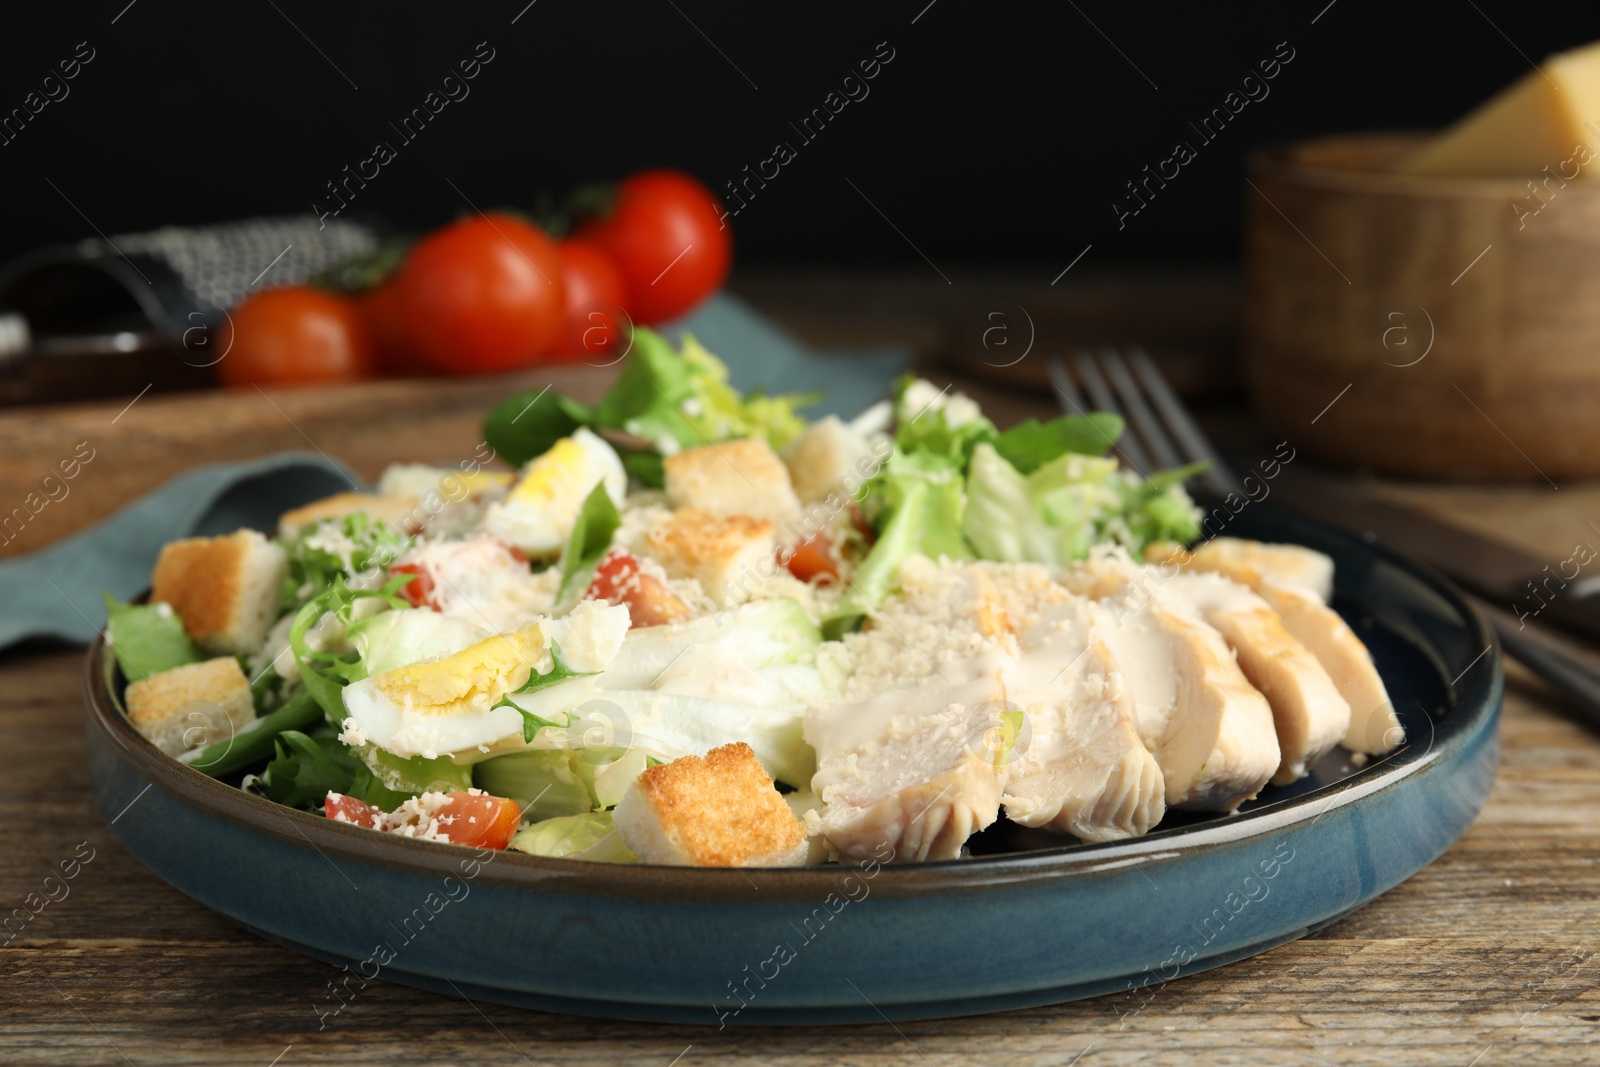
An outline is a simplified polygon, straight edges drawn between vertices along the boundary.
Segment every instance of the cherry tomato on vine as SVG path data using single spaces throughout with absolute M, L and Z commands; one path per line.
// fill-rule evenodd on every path
M 565 297 L 561 259 L 554 242 L 532 224 L 506 214 L 481 214 L 444 227 L 422 239 L 410 252 L 395 278 L 399 319 L 406 334 L 427 363 L 436 369 L 456 373 L 492 373 L 530 365 L 553 347 L 561 332 Z
M 626 309 L 627 287 L 620 269 L 607 253 L 591 242 L 580 238 L 570 238 L 557 245 L 562 261 L 566 297 L 563 333 L 556 351 L 562 361 L 584 361 L 605 365 L 624 351 L 630 324 Z
M 368 376 L 375 367 L 374 345 L 368 327 L 353 299 L 306 285 L 275 287 L 253 293 L 228 314 L 219 333 L 219 348 L 224 354 L 215 366 L 219 380 L 227 386 L 271 385 L 350 381 Z
M 577 235 L 590 240 L 610 254 L 620 268 L 628 288 L 627 308 L 637 323 L 651 325 L 677 318 L 715 292 L 725 280 L 732 258 L 732 238 L 719 200 L 706 186 L 686 174 L 669 170 L 652 170 L 634 174 L 620 183 L 610 214 L 588 220 L 580 227 Z

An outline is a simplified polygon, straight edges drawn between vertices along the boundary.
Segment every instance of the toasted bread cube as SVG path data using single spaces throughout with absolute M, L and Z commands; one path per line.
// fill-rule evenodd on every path
M 290 539 L 323 519 L 341 519 L 354 514 L 363 513 L 402 532 L 413 533 L 425 516 L 419 498 L 407 495 L 384 495 L 354 492 L 342 492 L 285 512 L 279 518 L 279 534 Z
M 785 449 L 783 458 L 798 498 L 807 503 L 823 500 L 836 490 L 853 497 L 876 469 L 877 464 L 866 438 L 835 416 L 828 416 L 815 423 Z
M 129 721 L 145 737 L 163 751 L 175 756 L 194 749 L 229 740 L 256 717 L 250 685 L 235 657 L 225 656 L 161 672 L 128 685 L 125 699 Z
M 615 825 L 624 841 L 642 862 L 686 866 L 716 867 L 803 866 L 810 848 L 806 831 L 748 745 L 740 741 L 711 750 L 705 757 L 687 756 L 647 769 L 632 785 L 614 811 Z
M 252 654 L 259 649 L 278 614 L 281 589 L 287 573 L 287 557 L 284 550 L 255 531 L 241 530 L 223 537 L 187 539 L 168 543 L 161 552 L 152 577 L 151 601 L 168 603 L 181 618 L 190 637 L 203 648 L 213 653 Z
M 692 507 L 675 510 L 667 523 L 648 532 L 642 544 L 647 555 L 660 563 L 670 578 L 694 578 L 718 606 L 726 607 L 745 602 L 782 569 L 776 563 L 776 544 L 772 522 L 745 516 L 716 517 Z
M 683 451 L 664 459 L 665 487 L 670 502 L 676 507 L 693 507 L 717 517 L 744 516 L 765 519 L 779 527 L 798 522 L 800 504 L 790 480 L 789 471 L 764 439 L 749 438 L 712 443 Z

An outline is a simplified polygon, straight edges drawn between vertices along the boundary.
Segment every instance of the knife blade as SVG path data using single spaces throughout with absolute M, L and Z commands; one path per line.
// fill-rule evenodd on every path
M 1600 642 L 1600 581 L 1577 574 L 1570 578 L 1561 575 L 1562 560 L 1543 560 L 1526 551 L 1441 520 L 1419 510 L 1378 498 L 1353 485 L 1302 467 L 1285 467 L 1272 487 L 1271 496 L 1284 507 L 1365 535 L 1369 534 L 1393 549 L 1428 563 L 1480 597 L 1520 620 L 1535 618 L 1593 642 Z

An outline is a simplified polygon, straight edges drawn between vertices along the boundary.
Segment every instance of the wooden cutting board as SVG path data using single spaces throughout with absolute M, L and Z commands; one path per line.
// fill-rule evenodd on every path
M 0 558 L 32 551 L 105 518 L 124 504 L 188 469 L 205 463 L 250 460 L 281 451 L 318 451 L 347 464 L 363 479 L 372 480 L 392 461 L 450 464 L 473 457 L 481 439 L 478 428 L 487 411 L 518 390 L 550 388 L 590 403 L 602 394 L 616 371 L 579 368 L 547 368 L 506 376 L 442 380 L 397 380 L 318 388 L 245 389 L 146 395 L 130 404 L 124 400 L 0 411 Z

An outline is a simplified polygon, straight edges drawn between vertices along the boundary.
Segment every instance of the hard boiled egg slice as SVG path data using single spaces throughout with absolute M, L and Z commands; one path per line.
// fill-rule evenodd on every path
M 628 629 L 627 609 L 588 601 L 563 619 L 544 619 L 516 631 L 490 637 L 443 658 L 393 669 L 347 686 L 342 695 L 348 718 L 340 738 L 350 744 L 371 743 L 400 757 L 423 756 L 429 758 L 488 745 L 521 733 L 523 720 L 517 707 L 495 706 L 528 681 L 531 673 L 548 673 L 554 666 L 552 643 L 559 644 L 565 664 L 576 672 L 602 671 L 615 655 Z M 565 681 L 545 688 L 544 709 L 555 709 L 555 691 L 571 686 L 571 700 L 580 701 L 587 689 Z
M 587 429 L 579 428 L 571 436 L 558 440 L 547 452 L 529 462 L 505 499 L 490 506 L 482 526 L 487 533 L 517 547 L 532 558 L 547 558 L 557 555 L 565 545 L 585 501 L 597 484 L 603 484 L 614 503 L 621 507 L 626 493 L 628 474 L 613 447 Z

